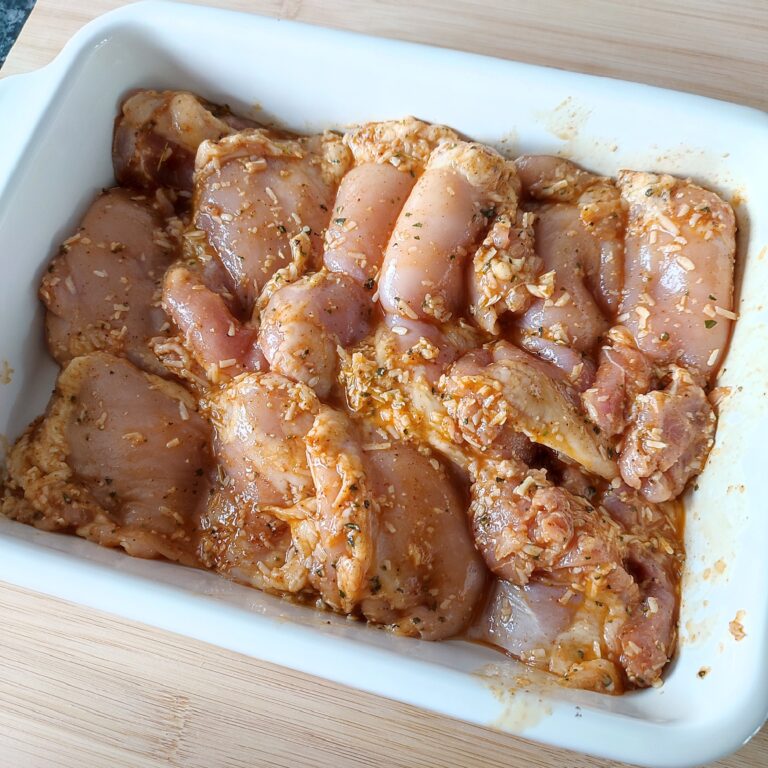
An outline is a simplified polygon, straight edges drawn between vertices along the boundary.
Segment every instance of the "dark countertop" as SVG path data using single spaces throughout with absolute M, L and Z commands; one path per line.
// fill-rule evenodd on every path
M 35 0 L 0 0 L 0 66 L 2 66 L 9 51 L 34 5 Z

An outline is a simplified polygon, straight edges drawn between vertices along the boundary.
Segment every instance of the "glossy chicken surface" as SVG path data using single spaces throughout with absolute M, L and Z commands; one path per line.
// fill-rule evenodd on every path
M 559 157 L 527 155 L 514 160 L 443 127 L 411 118 L 352 126 L 345 132 L 301 137 L 253 123 L 187 92 L 138 91 L 128 95 L 115 122 L 113 161 L 118 186 L 100 193 L 51 262 L 40 284 L 49 349 L 62 368 L 47 411 L 22 434 L 9 456 L 1 508 L 4 515 L 49 531 L 69 532 L 142 558 L 163 558 L 210 570 L 253 587 L 429 641 L 461 636 L 492 645 L 570 685 L 610 694 L 658 684 L 675 651 L 683 553 L 681 495 L 706 464 L 718 423 L 710 395 L 734 322 L 735 217 L 726 201 L 688 180 L 628 169 L 604 178 Z

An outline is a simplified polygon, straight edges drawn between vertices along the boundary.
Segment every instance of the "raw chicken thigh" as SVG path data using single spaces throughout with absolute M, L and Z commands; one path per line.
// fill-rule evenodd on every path
M 91 205 L 76 233 L 65 240 L 42 280 L 39 294 L 47 309 L 46 322 L 49 348 L 59 363 L 64 364 L 74 357 L 100 350 L 127 357 L 135 364 L 154 373 L 163 374 L 164 370 L 150 349 L 151 339 L 164 333 L 168 326 L 167 319 L 159 305 L 160 287 L 165 271 L 173 260 L 172 243 L 164 230 L 162 213 L 143 195 L 135 195 L 116 187 L 100 195 Z
M 207 502 L 211 462 L 209 425 L 200 414 L 194 397 L 179 385 L 140 370 L 124 358 L 99 352 L 73 359 L 60 374 L 54 394 L 44 418 L 34 423 L 16 444 L 9 458 L 9 482 L 3 508 L 5 514 L 47 530 L 68 530 L 107 546 L 120 546 L 133 556 L 161 557 L 197 565 L 196 547 L 200 518 Z
M 123 186 L 143 188 L 168 187 L 180 192 L 192 192 L 195 155 L 200 144 L 206 140 L 216 140 L 254 125 L 252 122 L 233 115 L 225 108 L 203 101 L 192 93 L 168 91 L 139 91 L 126 99 L 116 120 L 113 144 L 113 161 L 116 179 Z
M 10 452 L 1 508 L 4 515 L 49 531 L 66 531 L 140 557 L 159 557 L 206 569 L 267 592 L 429 641 L 463 635 L 492 645 L 570 685 L 610 694 L 657 684 L 675 650 L 683 562 L 681 495 L 705 466 L 718 422 L 709 395 L 734 323 L 735 219 L 731 207 L 711 191 L 672 176 L 620 169 L 615 179 L 596 175 L 563 158 L 532 154 L 512 160 L 443 126 L 408 117 L 304 137 L 261 126 L 186 92 L 137 91 L 126 98 L 114 126 L 113 161 L 118 186 L 101 193 L 51 262 L 40 286 L 50 350 L 62 369 L 47 411 L 27 429 Z

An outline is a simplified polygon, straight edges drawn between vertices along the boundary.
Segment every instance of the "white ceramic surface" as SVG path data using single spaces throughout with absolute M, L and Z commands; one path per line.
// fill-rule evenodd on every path
M 111 184 L 110 141 L 113 118 L 123 93 L 134 87 L 187 88 L 253 116 L 272 118 L 299 132 L 409 114 L 447 124 L 507 152 L 560 152 L 595 170 L 612 174 L 622 167 L 657 169 L 692 177 L 740 199 L 740 319 L 720 383 L 732 389 L 723 405 L 716 447 L 696 490 L 688 496 L 687 550 L 680 651 L 662 687 L 613 698 L 557 688 L 489 649 L 461 642 L 432 644 L 392 637 L 381 631 L 291 605 L 205 573 L 161 563 L 139 561 L 71 537 L 48 534 L 0 520 L 0 579 L 101 609 L 395 699 L 555 745 L 648 766 L 692 766 L 736 750 L 762 723 L 768 712 L 768 477 L 766 462 L 768 360 L 765 355 L 768 284 L 768 115 L 746 108 L 649 87 L 216 10 L 163 3 L 141 3 L 107 14 L 80 31 L 51 65 L 35 73 L 0 81 L 0 371 L 6 361 L 14 370 L 11 384 L 0 384 L 0 431 L 11 441 L 45 406 L 56 371 L 45 350 L 36 288 L 47 261 L 100 187 Z M 737 643 L 728 629 L 738 610 L 747 637 Z

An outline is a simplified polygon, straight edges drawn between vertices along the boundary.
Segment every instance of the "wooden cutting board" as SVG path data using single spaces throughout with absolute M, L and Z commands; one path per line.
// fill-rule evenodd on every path
M 348 689 L 220 649 L 0 583 L 0 768 L 299 768 L 376 766 L 383 768 L 619 768 L 617 764 L 542 746 Z M 605 0 L 502 1 L 410 0 L 359 2 L 352 0 L 208 0 L 207 4 L 221 6 L 677 88 L 768 109 L 768 3 L 763 0 L 649 0 L 637 5 Z M 121 0 L 39 0 L 0 76 L 29 71 L 48 63 L 81 25 L 99 14 L 125 3 Z M 735 756 L 715 764 L 721 768 L 756 768 L 768 766 L 768 728 L 764 730 Z

